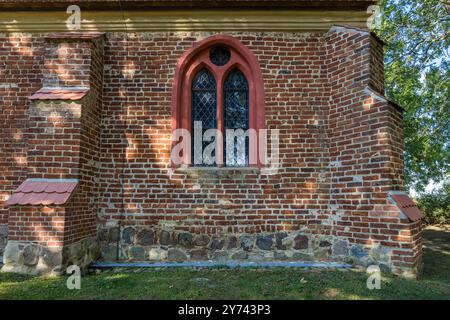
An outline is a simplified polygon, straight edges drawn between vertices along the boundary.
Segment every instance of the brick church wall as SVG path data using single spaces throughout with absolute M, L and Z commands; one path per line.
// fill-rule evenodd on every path
M 26 158 L 25 176 L 29 179 L 48 183 L 76 181 L 77 186 L 73 196 L 68 203 L 55 203 L 51 201 L 49 205 L 42 205 L 39 199 L 46 201 L 42 190 L 36 190 L 33 197 L 28 196 L 31 202 L 19 203 L 8 208 L 8 242 L 4 256 L 5 269 L 18 272 L 33 273 L 61 272 L 61 266 L 76 262 L 81 265 L 91 262 L 99 248 L 95 245 L 96 225 L 95 171 L 98 166 L 103 80 L 103 40 L 99 34 L 97 39 L 75 38 L 71 37 L 60 39 L 41 36 L 45 41 L 42 49 L 44 60 L 42 64 L 33 66 L 42 76 L 40 86 L 51 94 L 36 94 L 26 104 L 27 111 L 25 139 L 26 145 Z M 86 87 L 87 93 L 80 101 L 72 92 Z
M 93 42 L 92 73 L 74 72 L 67 74 L 43 73 L 44 68 L 58 71 L 57 58 L 49 65 L 43 65 L 43 35 L 27 35 L 3 36 L 0 48 L 1 57 L 6 57 L 0 87 L 5 93 L 1 98 L 4 105 L 0 128 L 7 138 L 1 140 L 0 145 L 7 151 L 0 155 L 6 179 L 0 186 L 3 201 L 27 176 L 27 170 L 44 162 L 27 154 L 26 132 L 29 124 L 27 97 L 41 87 L 41 81 L 77 81 L 80 86 L 89 82 L 97 100 L 89 102 L 90 108 L 81 109 L 82 126 L 75 128 L 81 140 L 80 155 L 69 155 L 68 163 L 76 163 L 75 167 L 60 165 L 65 169 L 81 175 L 80 188 L 66 210 L 64 240 L 71 243 L 97 234 L 104 260 L 187 260 L 221 259 L 346 261 L 368 265 L 376 262 L 397 273 L 415 272 L 420 260 L 420 222 L 410 223 L 388 199 L 390 191 L 401 190 L 403 185 L 402 132 L 401 110 L 383 98 L 382 44 L 367 32 L 336 26 L 326 33 L 252 32 L 229 32 L 254 53 L 260 64 L 264 84 L 266 129 L 280 129 L 280 168 L 275 175 L 261 175 L 257 169 L 179 170 L 172 174 L 170 165 L 172 88 L 177 61 L 184 52 L 198 41 L 215 33 L 205 32 L 106 33 L 102 58 Z M 53 169 L 61 164 L 62 158 L 40 173 L 48 178 L 65 173 Z M 0 210 L 0 224 L 18 216 L 3 206 Z M 72 139 L 65 134 L 61 139 Z
M 5 205 L 5 200 L 20 184 L 26 178 L 27 158 L 27 150 L 26 139 L 28 118 L 27 109 L 29 96 L 40 87 L 42 79 L 41 66 L 43 59 L 42 52 L 43 48 L 42 41 L 39 37 L 34 37 L 28 34 L 0 34 L 0 98 L 1 102 L 0 113 L 0 174 L 2 178 L 0 182 L 0 256 L 3 251 L 7 238 L 7 229 L 9 210 Z

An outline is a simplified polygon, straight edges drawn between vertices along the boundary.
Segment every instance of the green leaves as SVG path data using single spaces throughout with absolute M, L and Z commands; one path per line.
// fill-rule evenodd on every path
M 420 208 L 424 214 L 424 222 L 428 224 L 446 224 L 450 223 L 450 183 L 447 183 L 440 189 L 432 192 L 428 194 L 424 194 L 420 196 L 417 200 Z
M 377 34 L 387 42 L 385 59 L 386 93 L 389 98 L 405 108 L 404 120 L 405 132 L 405 152 L 406 182 L 407 186 L 421 192 L 429 182 L 444 180 L 450 178 L 450 153 L 449 148 L 450 138 L 450 2 L 442 0 L 381 0 L 380 4 L 383 12 L 383 20 L 380 30 L 376 30 Z

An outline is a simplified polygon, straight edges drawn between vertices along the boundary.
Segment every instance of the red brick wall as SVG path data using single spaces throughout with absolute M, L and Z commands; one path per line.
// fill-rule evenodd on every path
M 89 48 L 89 56 L 84 59 L 85 64 L 84 68 L 88 70 L 90 91 L 87 97 L 83 100 L 82 105 L 81 116 L 79 120 L 80 128 L 79 146 L 80 152 L 78 164 L 79 173 L 78 177 L 80 180 L 78 189 L 68 208 L 67 213 L 65 241 L 66 244 L 73 243 L 89 236 L 95 237 L 97 229 L 97 224 L 96 220 L 98 209 L 98 198 L 99 190 L 96 182 L 97 172 L 100 166 L 99 155 L 102 107 L 103 69 L 104 40 L 101 36 L 100 38 L 92 41 L 85 42 Z
M 327 180 L 328 148 L 326 137 L 326 114 L 328 106 L 327 75 L 324 64 L 325 56 L 324 37 L 320 34 L 302 35 L 278 34 L 261 36 L 249 34 L 233 34 L 256 55 L 262 68 L 266 97 L 266 127 L 280 129 L 281 141 L 281 168 L 279 174 L 272 176 L 249 174 L 201 179 L 201 187 L 197 188 L 199 181 L 184 174 L 177 175 L 171 180 L 168 174 L 169 153 L 171 129 L 171 91 L 176 62 L 183 52 L 195 43 L 198 35 L 162 35 L 140 34 L 125 41 L 122 34 L 107 35 L 103 129 L 101 149 L 102 159 L 102 172 L 99 179 L 102 190 L 101 215 L 104 220 L 124 218 L 128 224 L 160 224 L 164 221 L 181 221 L 180 228 L 196 232 L 218 232 L 222 231 L 251 232 L 297 229 L 300 224 L 313 223 L 318 215 L 328 207 L 329 184 Z M 124 189 L 119 185 L 123 179 Z
M 343 28 L 334 28 L 327 33 L 263 33 L 259 34 L 231 33 L 255 54 L 260 64 L 264 82 L 267 129 L 280 129 L 280 168 L 278 174 L 267 176 L 250 171 L 203 174 L 179 172 L 170 177 L 169 166 L 171 127 L 171 90 L 177 59 L 197 41 L 209 33 L 111 33 L 106 35 L 103 66 L 101 45 L 97 42 L 76 44 L 77 52 L 65 45 L 59 45 L 56 51 L 47 50 L 47 56 L 58 59 L 44 64 L 51 70 L 44 78 L 49 84 L 84 85 L 89 82 L 92 89 L 81 109 L 80 125 L 67 127 L 57 121 L 61 135 L 48 142 L 52 149 L 59 144 L 66 152 L 72 141 L 79 139 L 79 153 L 69 156 L 68 161 L 52 159 L 55 164 L 47 165 L 29 151 L 29 168 L 39 168 L 46 178 L 60 173 L 65 177 L 81 176 L 80 187 L 66 212 L 65 241 L 70 243 L 95 233 L 95 217 L 97 212 L 100 226 L 118 221 L 123 225 L 159 226 L 199 233 L 252 233 L 294 230 L 341 237 L 364 247 L 377 244 L 394 248 L 392 260 L 397 267 L 412 266 L 420 248 L 420 225 L 408 223 L 387 198 L 388 191 L 401 189 L 403 184 L 402 133 L 402 112 L 374 93 L 383 89 L 382 54 L 380 43 L 365 32 Z M 10 136 L 25 126 L 26 97 L 40 86 L 32 89 L 22 83 L 40 83 L 43 48 L 36 45 L 40 41 L 37 35 L 35 40 L 23 44 L 21 51 L 33 53 L 17 66 L 15 46 L 1 46 L 3 56 L 8 57 L 6 70 L 11 73 L 18 68 L 21 82 L 18 89 L 10 89 L 3 99 L 15 110 L 0 125 Z M 23 168 L 27 164 L 19 166 L 2 166 L 10 178 L 0 186 L 5 193 L 10 193 L 16 184 L 24 178 Z M 19 137 L 17 142 L 1 141 L 1 145 L 24 157 L 26 142 Z M 60 61 L 58 54 L 74 54 L 74 60 Z M 72 73 L 65 72 L 68 66 L 76 65 Z M 13 158 L 2 155 L 3 163 Z M 68 172 L 53 172 L 59 167 Z M 31 117 L 35 124 L 42 120 Z M 11 119 L 18 119 L 13 127 Z M 19 78 L 9 75 L 11 81 Z
M 5 176 L 11 186 L 6 191 L 9 195 L 26 177 L 35 178 L 70 178 L 80 179 L 76 195 L 65 209 L 61 208 L 59 217 L 66 222 L 57 230 L 58 241 L 41 225 L 51 229 L 53 224 L 52 216 L 46 213 L 54 209 L 43 206 L 10 208 L 4 210 L 3 221 L 7 224 L 9 215 L 10 240 L 35 241 L 42 243 L 52 243 L 52 246 L 72 243 L 88 236 L 96 236 L 96 200 L 95 171 L 98 166 L 98 155 L 100 135 L 102 95 L 103 65 L 103 39 L 79 41 L 57 39 L 43 44 L 36 55 L 43 58 L 35 64 L 26 65 L 21 73 L 29 72 L 28 76 L 34 76 L 44 83 L 29 91 L 26 84 L 22 84 L 25 94 L 21 102 L 23 106 L 11 107 L 10 110 L 15 110 L 15 121 L 1 127 L 7 133 L 8 128 L 14 126 L 17 133 L 23 128 L 21 137 L 15 145 L 21 145 L 24 161 L 22 171 L 18 177 Z M 88 95 L 80 101 L 45 100 L 29 102 L 26 98 L 42 86 L 83 86 L 91 88 Z M 17 170 L 16 166 L 10 166 L 5 164 L 1 170 Z M 2 143 L 10 143 L 12 139 L 5 139 Z M 27 216 L 33 214 L 33 219 Z M 39 239 L 39 232 L 43 233 Z M 14 64 L 7 66 L 13 68 Z M 7 95 L 4 99 L 8 102 Z
M 35 101 L 29 107 L 29 126 L 27 136 L 28 150 L 27 154 L 29 178 L 77 178 L 79 173 L 80 126 L 81 106 L 79 102 L 59 101 Z
M 65 229 L 65 208 L 57 206 L 52 207 L 32 206 L 16 206 L 9 210 L 8 240 L 26 242 L 38 243 L 44 246 L 51 247 L 60 247 L 64 245 Z
M 44 67 L 46 71 L 44 74 L 44 82 L 46 86 L 60 86 L 89 87 L 90 75 L 91 49 L 91 43 L 88 41 L 79 41 L 75 39 L 70 40 L 58 39 L 52 39 L 47 42 L 45 49 L 45 60 Z
M 28 97 L 42 85 L 42 78 L 41 65 L 43 61 L 43 47 L 41 38 L 23 34 L 1 34 L 0 39 L 0 152 L 0 224 L 7 224 L 8 210 L 4 205 L 4 200 L 26 177 L 27 160 L 26 147 L 26 134 L 28 122 L 27 110 L 28 106 Z
M 394 267 L 410 267 L 420 245 L 414 242 L 420 238 L 420 224 L 411 224 L 388 199 L 388 191 L 403 190 L 403 131 L 402 110 L 378 96 L 376 91 L 383 89 L 381 49 L 373 46 L 381 44 L 368 33 L 362 33 L 357 30 L 335 28 L 336 32 L 329 32 L 328 63 L 330 72 L 332 101 L 330 108 L 330 141 L 331 161 L 336 165 L 332 168 L 333 182 L 331 193 L 332 197 L 331 203 L 334 208 L 335 224 L 333 230 L 334 235 L 348 238 L 351 243 L 372 247 L 377 245 L 394 248 L 392 259 Z M 414 255 L 409 249 L 410 245 L 414 247 Z
M 378 92 L 384 95 L 384 45 L 382 41 L 377 37 L 372 34 L 369 41 L 370 53 L 370 79 L 369 86 Z

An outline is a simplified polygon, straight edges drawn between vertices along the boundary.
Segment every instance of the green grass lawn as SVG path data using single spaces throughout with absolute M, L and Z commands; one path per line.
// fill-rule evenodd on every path
M 175 299 L 422 299 L 450 299 L 450 229 L 430 228 L 425 231 L 424 273 L 421 281 L 410 280 L 384 274 L 380 290 L 370 290 L 366 288 L 367 275 L 363 272 L 338 270 L 272 269 L 202 269 L 198 270 L 184 269 L 144 270 L 140 269 L 104 271 L 95 275 L 83 276 L 80 290 L 67 290 L 65 277 L 53 278 L 36 277 L 13 274 L 0 273 L 0 299 Z

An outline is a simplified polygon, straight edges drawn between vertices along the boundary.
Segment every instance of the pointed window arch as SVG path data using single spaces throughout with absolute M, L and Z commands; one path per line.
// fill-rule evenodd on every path
M 197 165 L 199 149 L 194 136 L 194 125 L 196 121 L 202 121 L 202 134 L 208 129 L 217 129 L 217 133 L 208 142 L 203 141 L 201 148 L 202 153 L 209 143 L 214 143 L 215 150 L 212 156 L 214 160 L 213 166 L 261 166 L 261 159 L 257 149 L 258 143 L 258 135 L 248 134 L 244 141 L 229 137 L 228 142 L 232 142 L 233 151 L 227 154 L 227 129 L 241 129 L 245 131 L 252 128 L 257 132 L 264 127 L 264 95 L 262 75 L 257 59 L 252 52 L 236 39 L 230 36 L 222 35 L 216 35 L 201 41 L 185 52 L 178 62 L 174 82 L 172 96 L 172 130 L 183 129 L 191 133 L 190 152 L 182 153 L 183 165 Z M 201 155 L 203 161 L 209 156 Z M 180 141 L 173 141 L 174 145 Z M 248 146 L 252 146 L 250 153 Z

